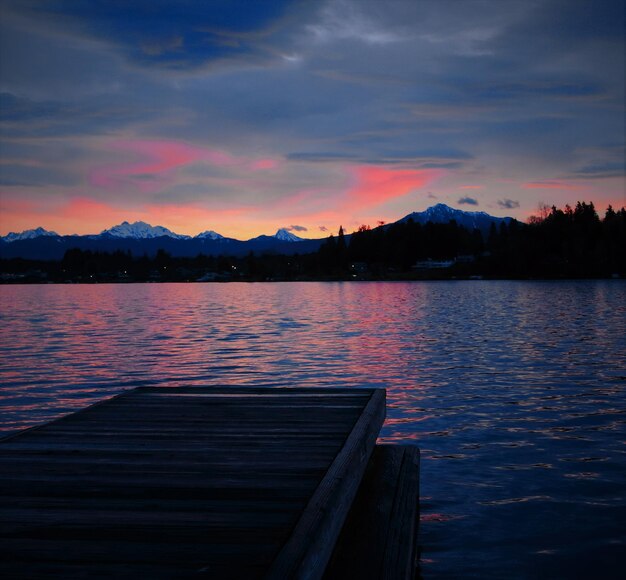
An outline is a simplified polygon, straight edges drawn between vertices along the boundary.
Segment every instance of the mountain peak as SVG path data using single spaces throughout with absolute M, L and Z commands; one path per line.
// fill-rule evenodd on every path
M 155 238 L 164 236 L 179 239 L 187 239 L 191 236 L 177 234 L 162 226 L 154 226 L 142 221 L 131 223 L 125 221 L 120 224 L 104 230 L 99 235 L 117 238 L 123 238 L 146 239 Z
M 41 227 L 37 227 L 37 228 L 24 231 L 20 233 L 11 232 L 5 236 L 0 238 L 6 242 L 11 242 L 23 240 L 32 239 L 44 236 L 59 236 L 56 232 L 52 231 L 48 231 Z
M 303 239 L 295 235 L 285 228 L 280 228 L 273 237 L 281 241 L 294 242 L 303 241 Z
M 451 214 L 475 214 L 477 213 L 484 214 L 485 212 L 468 211 L 459 209 L 453 208 L 443 203 L 438 203 L 426 209 L 423 213 L 434 213 L 443 212 Z
M 470 230 L 474 229 L 478 229 L 485 234 L 489 231 L 492 223 L 498 225 L 503 222 L 509 222 L 513 218 L 507 217 L 502 218 L 493 216 L 482 211 L 466 211 L 453 208 L 442 203 L 439 203 L 421 212 L 414 212 L 399 220 L 400 223 L 408 221 L 410 219 L 417 223 L 425 224 L 429 222 L 436 223 L 448 223 L 452 220 L 455 220 L 459 226 L 462 226 Z
M 215 240 L 222 239 L 225 237 L 224 236 L 212 230 L 207 230 L 203 232 L 202 232 L 195 236 L 195 238 L 200 239 L 208 239 Z

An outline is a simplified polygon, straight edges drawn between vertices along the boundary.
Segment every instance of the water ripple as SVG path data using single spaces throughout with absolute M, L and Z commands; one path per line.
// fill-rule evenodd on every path
M 387 418 L 380 441 L 416 444 L 422 449 L 421 561 L 424 578 L 538 578 L 538 553 L 543 577 L 617 577 L 612 571 L 626 569 L 621 522 L 626 521 L 626 459 L 626 284 L 620 280 L 600 282 L 495 282 L 215 284 L 0 286 L 0 382 L 0 430 L 9 431 L 31 426 L 134 386 L 157 385 L 371 386 L 387 388 Z

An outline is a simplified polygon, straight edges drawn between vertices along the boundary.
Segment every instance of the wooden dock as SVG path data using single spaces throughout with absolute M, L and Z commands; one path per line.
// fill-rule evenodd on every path
M 225 388 L 138 388 L 42 426 L 0 440 L 0 573 L 5 578 L 83 578 L 101 576 L 117 578 L 183 578 L 199 576 L 220 579 L 342 578 L 354 556 L 372 562 L 358 578 L 409 578 L 413 575 L 418 473 L 416 448 L 374 445 L 385 416 L 385 391 L 378 389 L 329 389 Z

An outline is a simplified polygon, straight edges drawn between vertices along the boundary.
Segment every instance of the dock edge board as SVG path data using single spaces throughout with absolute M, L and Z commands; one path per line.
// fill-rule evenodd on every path
M 304 510 L 291 535 L 274 561 L 265 579 L 270 580 L 283 580 L 287 578 L 313 580 L 321 579 L 323 575 L 358 489 L 375 446 L 378 435 L 384 422 L 386 409 L 386 391 L 382 389 L 374 389 L 368 403 L 353 427 L 341 450 L 335 458 Z

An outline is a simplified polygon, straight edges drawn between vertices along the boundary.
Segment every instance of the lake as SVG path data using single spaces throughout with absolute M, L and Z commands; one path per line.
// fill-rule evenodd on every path
M 67 285 L 0 286 L 0 379 L 1 429 L 6 432 L 34 425 L 138 385 L 201 385 L 366 386 L 387 388 L 388 410 L 381 440 L 416 444 L 422 449 L 420 546 L 423 578 L 620 578 L 626 566 L 626 283 L 622 280 L 557 282 L 503 281 L 328 283 Z

